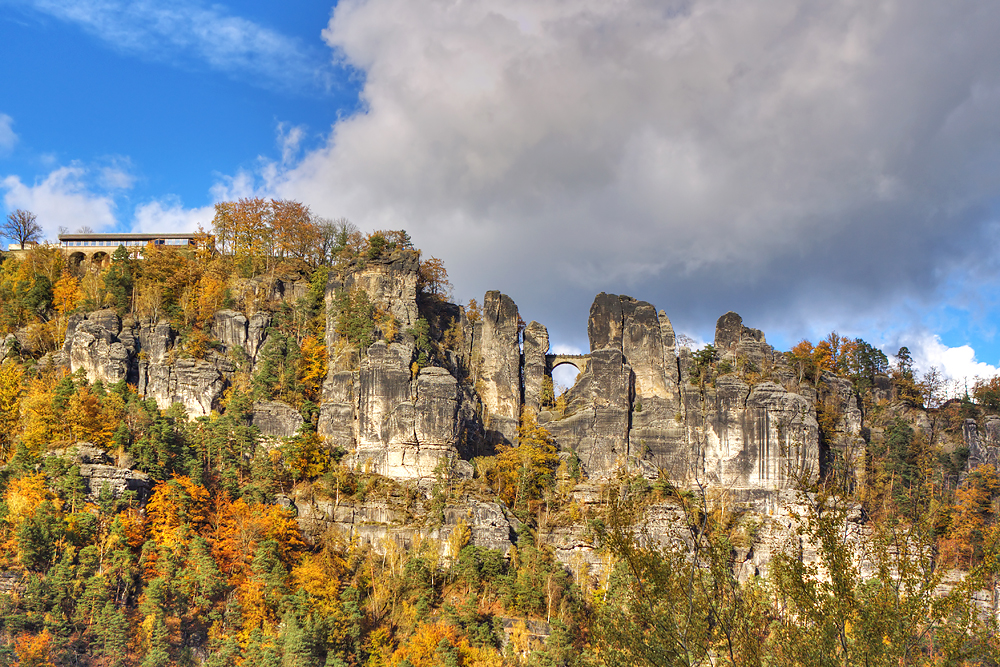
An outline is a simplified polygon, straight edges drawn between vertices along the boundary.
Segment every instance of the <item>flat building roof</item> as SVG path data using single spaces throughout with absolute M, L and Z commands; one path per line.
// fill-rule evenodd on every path
M 197 235 L 193 233 L 183 234 L 162 234 L 130 233 L 103 233 L 71 234 L 67 233 L 58 235 L 59 242 L 70 241 L 106 241 L 111 242 L 119 240 L 156 240 L 160 239 L 167 240 L 194 240 Z

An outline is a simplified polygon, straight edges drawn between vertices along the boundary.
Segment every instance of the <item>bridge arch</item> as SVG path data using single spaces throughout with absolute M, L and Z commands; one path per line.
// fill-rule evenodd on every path
M 550 373 L 556 368 L 563 365 L 571 365 L 575 367 L 579 373 L 585 372 L 589 364 L 590 359 L 589 355 L 574 355 L 552 354 L 546 356 L 546 362 Z

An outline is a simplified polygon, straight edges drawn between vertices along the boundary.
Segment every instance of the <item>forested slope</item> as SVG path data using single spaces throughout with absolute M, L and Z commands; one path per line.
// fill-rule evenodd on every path
M 678 337 L 665 313 L 631 297 L 599 294 L 588 318 L 591 352 L 571 360 L 551 355 L 544 325 L 523 322 L 512 299 L 496 291 L 463 307 L 450 303 L 448 275 L 440 260 L 422 257 L 405 231 L 360 233 L 348 223 L 318 220 L 296 202 L 245 200 L 218 204 L 212 227 L 194 250 L 148 246 L 139 257 L 122 248 L 103 265 L 68 266 L 61 249 L 41 246 L 0 263 L 0 493 L 0 665 L 658 665 L 997 664 L 997 523 L 1000 379 L 983 379 L 962 399 L 943 402 L 937 375 L 915 376 L 905 348 L 891 360 L 867 343 L 836 336 L 780 353 L 732 312 L 721 317 L 713 344 L 694 351 Z M 577 384 L 558 395 L 550 377 L 554 362 L 582 366 Z

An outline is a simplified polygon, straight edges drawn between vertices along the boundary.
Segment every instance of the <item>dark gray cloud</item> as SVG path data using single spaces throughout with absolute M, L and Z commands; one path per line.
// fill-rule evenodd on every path
M 499 288 L 515 298 L 526 318 L 543 320 L 564 341 L 583 342 L 588 305 L 597 291 L 625 292 L 663 307 L 681 329 L 705 333 L 725 310 L 737 309 L 750 324 L 791 337 L 832 325 L 846 328 L 884 322 L 904 304 L 972 299 L 977 288 L 996 279 L 994 219 L 1000 175 L 1000 5 L 993 3 L 876 0 L 818 3 L 801 0 L 749 3 L 734 0 L 450 3 L 370 0 L 340 2 L 324 35 L 340 61 L 364 71 L 363 111 L 336 123 L 325 146 L 292 165 L 265 169 L 266 188 L 308 202 L 325 215 L 349 217 L 365 228 L 406 227 L 426 252 L 445 259 L 461 299 Z

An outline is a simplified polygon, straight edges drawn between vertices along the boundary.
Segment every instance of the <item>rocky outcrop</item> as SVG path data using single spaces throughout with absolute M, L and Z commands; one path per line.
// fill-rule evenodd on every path
M 6 359 L 15 357 L 20 349 L 20 345 L 14 334 L 8 334 L 0 343 L 0 362 Z
M 94 503 L 99 500 L 102 490 L 106 487 L 113 497 L 120 498 L 126 491 L 134 493 L 137 499 L 142 503 L 148 497 L 153 485 L 150 477 L 145 473 L 133 470 L 125 466 L 117 465 L 108 453 L 88 442 L 79 442 L 72 447 L 50 453 L 55 456 L 63 456 L 78 466 L 80 475 L 87 483 L 87 499 Z
M 218 406 L 218 402 L 235 368 L 223 355 L 211 351 L 203 360 L 186 357 L 171 358 L 176 335 L 169 323 L 162 322 L 127 320 L 124 324 L 113 310 L 105 310 L 70 318 L 63 352 L 68 358 L 71 371 L 83 370 L 91 382 L 113 383 L 123 380 L 135 385 L 140 395 L 155 399 L 160 408 L 166 408 L 175 403 L 182 403 L 190 417 L 205 416 Z
M 410 479 L 433 478 L 439 466 L 443 464 L 446 472 L 458 464 L 457 440 L 458 382 L 445 368 L 423 367 L 411 383 L 410 349 L 403 345 L 379 341 L 370 347 L 358 374 L 358 392 L 356 445 L 352 460 L 356 467 L 393 477 Z M 458 467 L 468 476 L 469 470 L 467 465 Z
M 107 383 L 114 383 L 128 378 L 134 352 L 127 349 L 118 338 L 121 328 L 121 323 L 116 313 L 111 310 L 91 312 L 81 320 L 74 321 L 72 335 L 68 334 L 64 347 L 69 356 L 71 367 L 73 371 L 83 368 L 90 382 L 100 381 Z
M 689 350 L 678 349 L 670 320 L 650 304 L 627 297 L 601 293 L 594 299 L 588 323 L 591 350 L 587 367 L 566 395 L 568 406 L 564 416 L 544 423 L 563 450 L 576 452 L 588 474 L 602 479 L 625 465 L 655 477 L 661 470 L 677 483 L 700 483 L 732 489 L 771 491 L 790 487 L 819 475 L 819 438 L 813 398 L 796 394 L 774 381 L 749 384 L 743 378 L 760 378 L 776 361 L 761 331 L 745 327 L 737 313 L 727 313 L 718 321 L 715 342 L 720 355 L 720 376 L 710 368 L 699 369 L 697 379 Z M 847 431 L 856 434 L 857 408 L 845 394 L 844 424 Z
M 1000 416 L 994 415 L 985 416 L 982 433 L 974 419 L 966 419 L 963 424 L 963 438 L 965 446 L 969 448 L 969 456 L 967 464 L 967 470 L 971 471 L 982 465 L 991 465 L 1000 469 Z
M 261 435 L 270 438 L 287 438 L 295 435 L 304 422 L 300 413 L 290 405 L 279 401 L 259 401 L 254 403 L 251 418 L 251 424 L 257 428 Z
M 528 324 L 523 333 L 523 360 L 524 402 L 525 407 L 537 414 L 541 408 L 542 390 L 547 373 L 547 365 L 546 358 L 549 348 L 549 339 L 547 329 L 537 322 L 533 321 Z
M 231 310 L 220 310 L 214 314 L 211 323 L 212 334 L 224 347 L 227 351 L 235 348 L 246 349 L 247 341 L 247 330 L 248 322 L 246 317 L 241 313 Z
M 493 290 L 485 295 L 481 311 L 481 320 L 475 324 L 473 355 L 473 372 L 477 391 L 482 401 L 485 413 L 484 420 L 487 438 L 493 443 L 516 443 L 521 404 L 521 354 L 519 337 L 521 322 L 516 305 L 510 297 Z
M 342 277 L 332 273 L 326 287 L 325 295 L 327 308 L 327 345 L 332 350 L 337 342 L 336 326 L 338 314 L 335 302 L 338 294 L 344 291 L 363 290 L 376 307 L 395 318 L 401 331 L 405 331 L 415 325 L 419 316 L 417 301 L 417 284 L 419 264 L 419 252 L 411 250 L 399 250 L 374 259 L 355 260 Z
M 251 360 L 255 360 L 258 352 L 263 346 L 266 336 L 266 328 L 270 325 L 271 317 L 268 313 L 260 312 L 255 313 L 248 318 L 242 313 L 231 310 L 221 310 L 214 315 L 211 324 L 212 335 L 221 343 L 225 352 L 232 354 L 237 350 L 241 350 Z
M 516 521 L 497 503 L 469 499 L 463 504 L 446 506 L 436 517 L 433 525 L 422 525 L 403 507 L 388 502 L 370 501 L 360 502 L 348 500 L 339 503 L 334 499 L 312 499 L 296 501 L 299 525 L 308 538 L 315 539 L 330 531 L 340 534 L 346 541 L 369 546 L 377 553 L 384 553 L 389 541 L 404 548 L 411 548 L 418 540 L 435 540 L 442 556 L 450 556 L 449 538 L 458 525 L 463 524 L 470 530 L 470 544 L 507 553 L 512 548 Z

